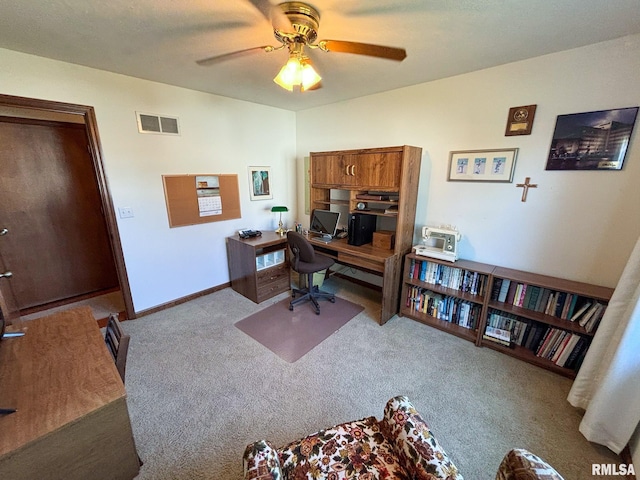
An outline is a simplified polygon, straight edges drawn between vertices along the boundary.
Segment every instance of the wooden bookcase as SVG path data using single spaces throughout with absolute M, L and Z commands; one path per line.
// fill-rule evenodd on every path
M 401 314 L 473 342 L 478 346 L 485 346 L 568 377 L 574 378 L 613 292 L 611 288 L 463 260 L 454 263 L 410 253 L 405 258 L 401 298 Z M 510 332 L 510 341 L 500 341 L 486 332 L 495 328 Z M 476 314 L 471 322 L 461 317 L 460 305 L 467 303 Z M 437 304 L 435 309 L 425 306 L 426 298 Z M 476 285 L 472 290 L 469 285 Z
M 500 267 L 496 267 L 491 276 L 491 294 L 488 298 L 484 329 L 487 325 L 493 313 L 522 323 L 530 333 L 522 342 L 514 341 L 508 346 L 500 344 L 483 337 L 479 337 L 481 345 L 486 346 L 572 378 L 574 377 L 597 329 L 597 323 L 590 331 L 580 324 L 589 311 L 588 307 L 575 321 L 570 320 L 584 304 L 602 305 L 602 309 L 596 315 L 602 316 L 614 289 L 600 286 Z M 520 301 L 507 299 L 501 302 L 493 292 L 497 291 L 497 285 L 509 280 L 509 286 L 516 285 L 526 286 L 520 297 Z M 563 349 L 562 344 L 570 339 L 574 335 L 583 346 L 574 349 L 575 355 L 572 362 L 564 362 L 564 366 L 553 359 L 559 348 L 561 354 Z M 542 337 L 538 342 L 532 342 L 529 348 L 525 346 L 533 328 L 540 329 Z M 538 291 L 538 297 L 547 301 L 537 302 L 530 299 L 527 303 L 527 291 Z M 546 337 L 548 349 L 538 348 L 538 343 L 543 345 Z
M 401 299 L 401 314 L 423 323 L 476 343 L 481 322 L 485 314 L 488 287 L 494 266 L 471 261 L 462 260 L 452 263 L 413 254 L 406 254 Z M 465 313 L 467 309 L 461 305 L 468 305 L 468 313 Z M 439 307 L 440 300 L 444 303 Z

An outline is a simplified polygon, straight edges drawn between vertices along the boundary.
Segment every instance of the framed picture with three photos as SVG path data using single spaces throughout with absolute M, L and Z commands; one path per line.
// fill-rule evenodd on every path
M 510 149 L 498 149 L 455 151 L 450 152 L 448 181 L 470 181 L 499 182 L 512 183 L 518 149 L 514 148 Z

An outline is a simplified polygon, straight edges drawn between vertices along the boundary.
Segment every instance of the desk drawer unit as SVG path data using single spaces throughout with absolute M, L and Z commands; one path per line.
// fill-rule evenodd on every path
M 258 303 L 290 289 L 290 271 L 288 263 L 273 267 L 257 272 L 257 293 Z
M 258 303 L 290 289 L 290 268 L 286 235 L 282 236 L 273 232 L 263 232 L 261 237 L 241 239 L 236 236 L 228 237 L 227 242 L 231 286 L 237 292 L 255 302 Z

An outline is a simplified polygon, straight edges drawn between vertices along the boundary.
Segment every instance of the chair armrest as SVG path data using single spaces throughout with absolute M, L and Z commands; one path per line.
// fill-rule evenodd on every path
M 280 463 L 277 451 L 269 442 L 263 440 L 247 445 L 243 456 L 244 480 L 283 480 Z
M 546 480 L 563 480 L 562 476 L 544 460 L 530 452 L 524 449 L 512 449 L 504 457 L 500 465 L 496 476 L 496 480 L 531 480 L 535 479 Z
M 434 478 L 452 480 L 463 480 L 463 477 L 432 434 L 427 425 L 406 397 L 398 395 L 387 402 L 384 413 L 384 417 L 380 424 L 383 434 L 392 445 L 401 464 L 412 477 L 419 480 Z

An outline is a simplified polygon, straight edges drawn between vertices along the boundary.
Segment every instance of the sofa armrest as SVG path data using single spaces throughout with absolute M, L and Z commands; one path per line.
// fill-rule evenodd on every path
M 412 477 L 418 480 L 442 479 L 451 480 L 463 480 L 463 477 L 432 434 L 427 425 L 406 397 L 398 396 L 388 401 L 385 407 L 384 417 L 380 424 L 383 434 L 392 445 L 401 464 Z
M 512 449 L 504 457 L 500 465 L 496 476 L 496 480 L 532 480 L 536 479 L 543 480 L 563 480 L 562 476 L 544 460 L 530 452 L 524 449 Z
M 280 463 L 277 451 L 269 442 L 263 440 L 247 445 L 243 456 L 244 480 L 283 480 Z

